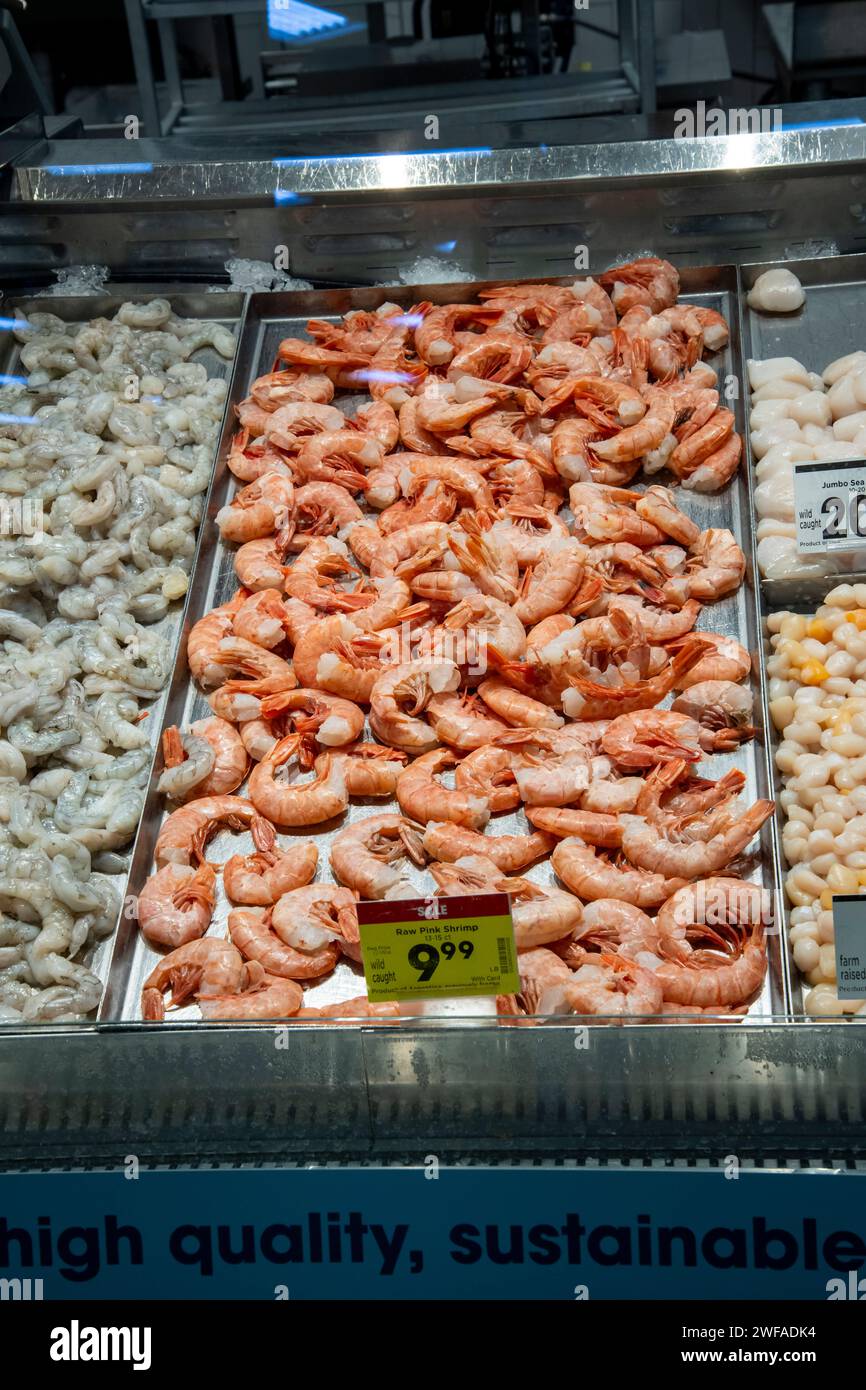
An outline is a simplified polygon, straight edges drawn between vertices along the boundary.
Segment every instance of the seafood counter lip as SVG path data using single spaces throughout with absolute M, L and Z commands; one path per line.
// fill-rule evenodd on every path
M 15 295 L 3 299 L 4 316 L 36 314 L 52 314 L 72 325 L 84 325 L 96 318 L 113 316 L 124 304 L 149 305 L 158 297 L 165 298 L 178 318 L 210 321 L 235 335 L 235 347 L 231 358 L 223 357 L 210 345 L 196 350 L 188 360 L 206 367 L 209 379 L 223 379 L 229 388 L 239 339 L 237 333 L 245 308 L 245 296 L 232 292 L 219 296 L 203 293 L 172 291 L 163 296 L 135 285 L 129 293 L 116 293 L 113 288 L 94 295 L 42 296 Z M 153 628 L 160 629 L 168 643 L 169 671 L 174 670 L 189 591 L 188 587 L 182 601 L 175 600 L 165 616 Z M 156 728 L 161 720 L 168 689 L 167 683 L 155 698 L 137 697 L 150 718 L 148 766 L 150 772 L 157 749 Z M 5 374 L 16 374 L 23 344 L 16 340 L 12 329 L 4 326 L 0 334 L 0 366 Z M 106 986 L 116 926 L 95 947 L 88 961 L 88 967 Z M 115 879 L 120 902 L 119 914 L 122 919 L 126 884 L 134 845 L 140 826 L 140 820 L 133 835 L 119 853 L 127 855 L 127 867 Z M 0 1036 L 22 1026 L 28 1031 L 43 1024 L 0 1023 Z M 197 556 L 203 527 L 199 524 L 195 552 Z M 216 451 L 215 439 L 211 471 L 211 482 Z M 87 1028 L 90 1020 L 86 1020 L 75 1027 Z M 61 1023 L 53 1026 L 59 1031 L 65 1026 Z M 226 406 L 220 413 L 225 420 Z
M 510 282 L 484 282 L 251 295 L 241 331 L 230 398 L 189 591 L 184 631 L 223 601 L 236 586 L 233 561 L 236 548 L 222 544 L 213 518 L 235 492 L 236 482 L 226 463 L 235 425 L 230 413 L 258 376 L 271 370 L 279 340 L 302 333 L 306 318 L 333 319 L 354 309 L 374 309 L 387 300 L 407 307 L 425 299 L 437 305 L 472 299 L 488 285 Z M 700 525 L 728 526 L 742 544 L 747 564 L 746 580 L 736 593 L 704 610 L 698 625 L 738 638 L 753 652 L 758 652 L 758 612 L 752 582 L 754 566 L 748 472 L 743 468 L 719 495 L 678 491 L 678 499 Z M 100 1023 L 139 1021 L 142 983 L 160 956 L 142 939 L 134 918 L 124 916 L 114 939 L 108 982 L 99 1015 Z M 730 323 L 731 340 L 727 348 L 710 359 L 724 377 L 730 372 L 742 378 L 737 268 L 723 266 L 682 269 L 680 300 L 718 309 Z M 789 964 L 778 934 L 768 933 L 768 969 L 762 991 L 750 1007 L 747 1023 L 764 1024 L 790 1015 Z M 157 793 L 154 769 L 131 865 L 128 893 L 134 899 L 151 873 L 157 835 L 166 814 L 166 800 Z M 164 708 L 162 728 L 183 727 L 211 711 L 202 693 L 190 682 L 184 642 L 179 651 Z M 719 774 L 736 764 L 747 773 L 744 795 L 749 802 L 768 795 L 769 779 L 765 743 L 759 731 L 757 739 L 728 755 L 714 755 L 712 771 Z M 361 982 L 353 967 L 343 960 L 331 976 L 307 989 L 305 1002 L 318 1007 L 356 996 Z M 774 817 L 760 833 L 761 884 L 776 894 L 780 885 Z M 446 1026 L 461 1022 L 459 1011 L 444 1018 L 404 1018 L 379 1024 L 373 1019 L 351 1021 L 351 1028 L 383 1029 Z M 333 882 L 325 853 L 341 824 L 306 831 L 280 832 L 286 845 L 291 835 L 313 835 L 322 851 L 319 881 Z M 343 826 L 371 814 L 399 810 L 395 798 L 351 802 Z M 233 836 L 230 852 L 225 838 L 216 840 L 215 860 L 251 850 L 250 835 Z M 226 905 L 221 882 L 210 935 L 224 932 Z M 197 1008 L 186 1005 L 169 1016 L 183 1028 L 197 1019 Z M 548 862 L 527 874 L 543 884 L 554 882 Z M 553 281 L 548 277 L 509 283 L 571 285 L 574 276 Z M 520 812 L 503 815 L 496 825 L 507 834 L 518 817 Z M 737 430 L 743 431 L 743 401 L 734 400 Z M 312 1020 L 316 1024 L 346 1029 L 346 1021 Z M 752 680 L 756 695 L 761 676 L 753 667 Z M 676 1025 L 652 1021 L 641 1026 L 668 1028 Z M 480 1026 L 497 1025 L 497 1019 L 477 1019 Z M 208 1029 L 227 1026 L 214 1021 Z

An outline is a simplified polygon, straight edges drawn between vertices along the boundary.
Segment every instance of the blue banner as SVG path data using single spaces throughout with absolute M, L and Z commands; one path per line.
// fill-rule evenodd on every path
M 734 1158 L 718 1170 L 594 1170 L 542 1167 L 450 1168 L 431 1157 L 419 1167 L 147 1171 L 130 1158 L 117 1173 L 3 1175 L 0 1179 L 0 1298 L 72 1299 L 510 1299 L 866 1299 L 866 1175 L 827 1171 L 742 1171 Z

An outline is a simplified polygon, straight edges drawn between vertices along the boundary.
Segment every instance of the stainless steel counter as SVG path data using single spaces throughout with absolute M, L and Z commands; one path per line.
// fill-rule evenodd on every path
M 37 1030 L 0 1039 L 0 1163 L 123 1154 L 243 1156 L 305 1152 L 339 1155 L 454 1149 L 618 1155 L 753 1153 L 762 1156 L 856 1153 L 866 1151 L 866 1055 L 861 1028 L 838 1024 L 778 1025 L 765 1017 L 760 1024 L 593 1028 L 588 1048 L 572 1023 L 423 1026 L 310 1024 L 285 1039 L 271 1027 L 98 1025 Z M 114 278 L 148 287 L 220 280 L 230 255 L 272 261 L 278 248 L 287 247 L 291 273 L 331 285 L 396 283 L 418 257 L 435 256 L 467 280 L 564 275 L 574 271 L 576 247 L 587 247 L 590 273 L 640 250 L 667 256 L 680 265 L 749 262 L 862 250 L 866 239 L 866 126 L 715 139 L 311 160 L 278 166 L 271 160 L 172 158 L 162 142 L 139 141 L 122 152 L 142 170 L 69 169 L 118 161 L 118 143 L 59 142 L 13 172 L 13 200 L 0 210 L 0 284 L 21 287 L 49 283 L 56 269 L 73 264 L 106 263 Z
M 10 201 L 0 207 L 0 285 L 25 289 L 52 282 L 55 271 L 71 265 L 106 264 L 114 281 L 180 284 L 226 282 L 226 261 L 237 256 L 262 261 L 322 286 L 410 283 L 425 280 L 522 278 L 599 271 L 617 259 L 650 251 L 682 265 L 726 264 L 860 251 L 866 243 L 866 130 L 865 125 L 761 135 L 531 146 L 494 150 L 425 149 L 407 153 L 271 159 L 228 149 L 218 158 L 172 141 L 50 141 L 9 172 Z

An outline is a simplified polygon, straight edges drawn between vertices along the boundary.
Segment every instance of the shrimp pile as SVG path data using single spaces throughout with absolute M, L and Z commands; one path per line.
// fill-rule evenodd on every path
M 18 319 L 13 333 L 21 344 L 20 377 L 8 377 L 0 390 L 0 776 L 0 1023 L 70 1021 L 86 1017 L 99 1003 L 102 984 L 90 967 L 97 944 L 114 930 L 120 908 L 126 849 L 138 825 L 153 754 L 141 702 L 151 702 L 169 679 L 179 603 L 185 593 L 227 387 L 191 356 L 205 346 L 233 358 L 234 336 L 218 323 L 177 318 L 166 300 L 124 304 L 113 318 L 75 325 L 45 312 Z
M 493 890 L 511 894 L 524 989 L 519 999 L 499 1001 L 503 1013 L 574 1012 L 617 1017 L 742 1011 L 759 989 L 766 969 L 761 919 L 749 915 L 756 889 L 735 876 L 773 803 L 739 806 L 740 773 L 704 778 L 695 769 L 707 753 L 730 752 L 753 735 L 749 653 L 733 639 L 695 627 L 704 609 L 740 587 L 745 556 L 729 530 L 701 528 L 679 507 L 675 488 L 715 491 L 734 475 L 742 448 L 702 353 L 724 347 L 728 327 L 716 312 L 677 303 L 679 276 L 669 263 L 649 258 L 569 286 L 529 285 L 485 289 L 479 303 L 349 313 L 337 324 L 311 319 L 308 337 L 283 340 L 273 372 L 253 382 L 227 462 L 242 486 L 215 521 L 233 551 L 237 590 L 190 630 L 187 664 L 214 717 L 167 735 L 161 787 L 176 804 L 159 835 L 156 870 L 139 900 L 139 928 L 154 948 L 171 948 L 145 989 L 144 1016 L 163 1017 L 166 990 L 177 1004 L 197 999 L 206 1018 L 311 1018 L 301 999 L 342 960 L 361 962 L 356 901 Z M 249 831 L 257 852 L 216 865 L 204 857 L 207 839 L 220 828 Z M 229 900 L 228 943 L 210 932 L 219 891 Z M 361 994 L 328 1016 L 370 1016 Z M 531 876 L 547 861 L 561 886 L 544 886 Z M 320 866 L 315 834 L 338 829 Z M 184 963 L 192 943 L 199 949 L 194 985 Z M 222 982 L 211 986 L 210 951 Z
M 785 886 L 791 908 L 789 937 L 795 962 L 809 988 L 803 1004 L 807 1014 L 822 1017 L 866 1014 L 866 1005 L 838 998 L 833 916 L 833 894 L 863 894 L 866 884 L 866 584 L 842 585 L 832 589 L 813 617 L 782 611 L 767 618 L 772 652 L 768 662 L 770 714 L 781 736 L 775 759 L 785 784 L 778 800 L 785 816 L 781 845 L 789 868 Z
M 761 572 L 767 579 L 806 579 L 854 571 L 860 565 L 855 553 L 798 554 L 794 498 L 794 465 L 803 462 L 839 462 L 862 459 L 866 450 L 866 352 L 856 351 L 831 362 L 819 376 L 791 356 L 748 362 L 751 391 L 750 440 L 755 462 L 758 561 Z

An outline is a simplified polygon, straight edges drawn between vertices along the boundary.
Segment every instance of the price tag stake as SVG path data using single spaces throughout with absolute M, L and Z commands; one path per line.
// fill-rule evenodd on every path
M 508 894 L 492 893 L 450 897 L 358 903 L 362 953 L 368 994 L 371 1001 L 483 996 L 520 992 L 520 983 Z

